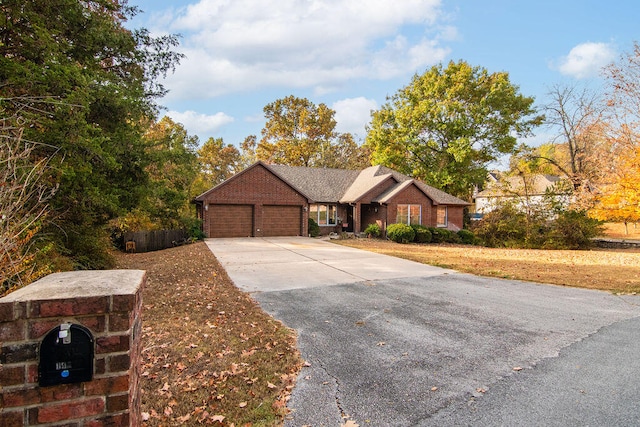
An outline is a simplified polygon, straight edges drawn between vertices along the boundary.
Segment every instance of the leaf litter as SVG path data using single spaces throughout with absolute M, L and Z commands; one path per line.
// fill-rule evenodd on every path
M 147 282 L 143 291 L 143 317 L 141 385 L 142 426 L 194 425 L 241 426 L 277 426 L 282 424 L 287 412 L 286 405 L 302 362 L 296 347 L 295 333 L 262 311 L 250 297 L 235 287 L 206 245 L 202 242 L 156 252 L 116 255 L 118 268 L 147 270 Z

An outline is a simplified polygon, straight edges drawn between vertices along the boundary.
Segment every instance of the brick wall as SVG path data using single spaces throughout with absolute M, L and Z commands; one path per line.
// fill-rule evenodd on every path
M 252 236 L 262 236 L 264 227 L 263 220 L 263 206 L 268 205 L 291 206 L 297 206 L 301 209 L 308 204 L 307 199 L 261 164 L 255 165 L 239 173 L 214 189 L 204 196 L 203 205 L 215 204 L 230 205 L 253 205 L 253 231 Z M 301 230 L 295 234 L 307 235 L 307 228 L 308 214 L 303 210 L 300 224 Z M 212 231 L 211 226 L 211 209 L 208 208 L 204 215 L 204 230 L 209 230 L 209 237 Z
M 115 270 L 74 272 L 53 274 L 0 299 L 0 426 L 6 427 L 39 425 L 77 427 L 126 426 L 139 426 L 140 420 L 139 367 L 141 348 L 141 292 L 145 279 L 145 272 L 138 270 Z M 92 381 L 43 387 L 38 386 L 38 366 L 40 359 L 40 344 L 49 331 L 63 323 L 81 324 L 92 333 L 94 340 L 94 372 Z
M 401 204 L 421 205 L 421 225 L 429 227 L 435 226 L 435 218 L 431 212 L 435 212 L 432 202 L 423 192 L 414 185 L 411 185 L 398 194 L 388 205 L 387 218 L 387 224 L 391 224 L 396 223 L 397 217 L 397 206 Z

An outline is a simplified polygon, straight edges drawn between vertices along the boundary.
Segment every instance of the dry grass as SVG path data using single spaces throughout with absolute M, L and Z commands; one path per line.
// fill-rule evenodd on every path
M 608 237 L 625 239 L 636 240 L 640 240 L 640 226 L 637 224 L 630 224 L 625 228 L 624 224 L 620 223 L 605 223 L 605 236 Z
M 567 286 L 604 290 L 619 293 L 629 293 L 640 292 L 640 250 L 593 250 L 589 251 L 502 249 L 457 245 L 431 244 L 424 245 L 412 244 L 402 244 L 374 239 L 348 239 L 338 243 L 348 246 L 407 259 L 427 264 L 445 267 L 464 272 L 485 276 L 523 280 Z
M 249 296 L 236 288 L 203 242 L 166 250 L 141 254 L 117 254 L 118 268 L 147 269 L 147 284 L 143 292 L 143 325 L 142 410 L 146 426 L 201 425 L 232 426 L 273 426 L 282 424 L 286 410 L 286 402 L 302 362 L 295 346 L 295 333 L 263 312 Z

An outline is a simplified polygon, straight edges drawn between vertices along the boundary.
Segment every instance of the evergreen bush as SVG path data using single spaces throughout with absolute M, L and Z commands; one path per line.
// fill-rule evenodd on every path
M 391 240 L 398 243 L 408 243 L 413 241 L 415 237 L 415 232 L 413 228 L 406 224 L 402 224 L 398 223 L 396 224 L 390 224 L 387 228 L 387 237 Z
M 308 232 L 311 237 L 315 237 L 319 236 L 320 232 L 320 228 L 319 226 L 314 219 L 310 218 L 308 220 Z
M 369 236 L 373 237 L 377 237 L 376 238 L 381 236 L 381 230 L 380 226 L 376 223 L 371 223 L 365 228 L 364 233 Z
M 415 233 L 414 241 L 417 243 L 430 243 L 432 240 L 432 235 L 428 228 L 424 226 L 420 225 L 413 225 L 410 227 L 412 227 Z

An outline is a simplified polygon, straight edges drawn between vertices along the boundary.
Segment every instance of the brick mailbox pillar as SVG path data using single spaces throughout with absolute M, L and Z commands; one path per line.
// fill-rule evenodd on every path
M 0 299 L 0 427 L 49 425 L 62 426 L 140 426 L 139 366 L 141 347 L 141 291 L 145 281 L 145 272 L 140 270 L 111 270 L 56 273 L 39 280 Z M 51 336 L 62 345 L 63 336 L 76 330 L 82 330 L 92 337 L 93 375 L 87 381 L 40 386 L 39 367 L 46 357 L 40 352 L 45 336 Z M 54 376 L 54 382 L 70 381 L 73 377 L 65 363 L 59 363 L 61 381 Z

